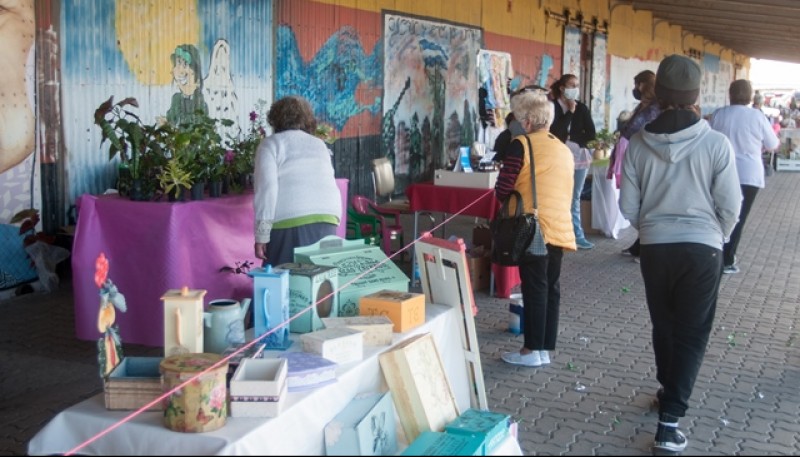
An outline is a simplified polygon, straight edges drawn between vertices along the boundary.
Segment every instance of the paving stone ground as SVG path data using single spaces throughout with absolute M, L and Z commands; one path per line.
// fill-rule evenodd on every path
M 649 455 L 658 416 L 651 405 L 656 388 L 649 319 L 638 265 L 619 253 L 637 237 L 634 229 L 623 229 L 618 240 L 590 234 L 596 249 L 566 254 L 562 274 L 562 297 L 559 341 L 551 365 L 541 368 L 513 367 L 500 361 L 500 353 L 520 348 L 523 338 L 508 332 L 508 299 L 493 298 L 485 291 L 474 294 L 479 310 L 476 321 L 490 409 L 509 414 L 520 423 L 518 441 L 527 455 Z M 740 274 L 723 276 L 715 325 L 687 413 L 681 424 L 690 441 L 685 455 L 800 455 L 800 249 L 800 173 L 782 172 L 767 178 L 767 188 L 759 193 L 745 229 L 739 252 Z M 0 301 L 0 455 L 25 455 L 28 441 L 60 410 L 102 391 L 97 371 L 95 343 L 75 339 L 72 291 L 67 277 L 58 291 L 48 294 L 37 293 Z M 448 233 L 469 239 L 474 218 L 460 217 L 448 224 Z M 125 344 L 126 355 L 159 355 L 161 349 Z

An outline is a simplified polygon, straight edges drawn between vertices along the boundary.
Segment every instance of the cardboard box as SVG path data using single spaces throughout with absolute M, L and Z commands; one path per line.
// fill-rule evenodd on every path
M 478 291 L 488 289 L 490 285 L 491 265 L 491 258 L 487 255 L 483 256 L 477 257 L 467 257 L 468 266 L 472 288 L 473 291 Z
M 466 173 L 462 172 L 454 172 L 440 169 L 435 171 L 434 176 L 434 184 L 438 185 L 454 187 L 477 188 L 486 189 L 494 189 L 496 180 L 500 171 L 491 171 Z
M 400 455 L 409 456 L 475 456 L 486 455 L 482 453 L 484 448 L 482 439 L 477 437 L 437 432 L 423 432 L 420 436 L 413 441 Z
M 487 252 L 491 252 L 492 242 L 492 238 L 490 228 L 486 225 L 478 225 L 473 228 L 472 235 L 472 243 L 473 247 L 483 246 L 484 250 Z
M 587 200 L 580 200 L 581 222 L 581 226 L 585 234 L 599 234 L 600 230 L 592 228 L 592 206 L 591 201 Z
M 345 327 L 364 332 L 364 339 L 363 344 L 366 346 L 382 346 L 391 344 L 393 336 L 393 322 L 386 316 L 355 316 L 353 317 L 325 318 L 321 319 L 326 328 L 334 328 Z
M 412 442 L 424 431 L 442 431 L 446 425 L 459 416 L 459 410 L 433 338 L 429 332 L 409 338 L 378 357 L 385 378 L 393 397 L 396 410 L 407 439 Z
M 370 456 L 375 455 L 395 455 L 397 449 L 395 413 L 391 393 L 387 392 L 382 394 L 371 394 L 358 396 L 354 399 L 330 422 L 326 425 L 324 431 L 326 455 Z
M 137 410 L 162 395 L 161 376 L 159 369 L 159 365 L 162 359 L 158 357 L 124 357 L 104 381 L 104 391 L 105 407 L 110 410 Z M 160 401 L 149 407 L 146 411 L 161 411 L 162 407 Z
M 363 356 L 363 338 L 364 332 L 344 327 L 326 329 L 301 335 L 301 339 L 304 351 L 320 355 L 329 360 L 341 364 L 362 360 Z
M 288 364 L 286 359 L 243 359 L 239 365 L 230 383 L 231 417 L 276 417 L 280 412 L 282 404 L 287 395 L 287 382 Z
M 509 434 L 509 430 L 511 422 L 509 415 L 487 411 L 472 409 L 468 409 L 455 420 L 445 427 L 445 432 L 451 434 L 477 437 L 481 439 L 484 447 L 482 455 L 491 455 Z
M 320 242 L 304 247 L 294 249 L 295 262 L 334 266 L 338 268 L 338 280 L 340 285 L 350 284 L 338 292 L 339 311 L 338 316 L 342 317 L 359 316 L 359 300 L 362 296 L 385 289 L 403 292 L 408 292 L 410 280 L 394 262 L 388 261 L 386 256 L 380 247 L 364 245 L 363 240 L 347 240 L 334 236 L 324 237 Z
M 383 290 L 361 297 L 359 305 L 361 316 L 387 316 L 393 323 L 393 332 L 405 332 L 425 323 L 425 298 L 424 294 L 394 291 L 390 290 Z

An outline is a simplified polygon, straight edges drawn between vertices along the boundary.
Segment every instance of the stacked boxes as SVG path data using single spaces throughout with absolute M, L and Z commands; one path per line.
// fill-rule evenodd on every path
M 326 328 L 334 328 L 345 327 L 364 332 L 363 342 L 364 346 L 382 346 L 391 344 L 393 337 L 393 322 L 387 316 L 354 316 L 356 317 L 323 318 L 322 321 Z
M 344 327 L 339 328 L 331 328 L 301 335 L 301 339 L 303 346 L 303 351 L 318 354 L 327 359 L 336 363 L 341 364 L 362 360 L 363 356 L 363 338 L 364 332 Z
M 445 427 L 445 431 L 450 434 L 468 436 L 480 438 L 483 444 L 483 451 L 482 455 L 491 455 L 509 434 L 509 430 L 511 422 L 509 415 L 474 409 L 468 409 L 455 420 Z

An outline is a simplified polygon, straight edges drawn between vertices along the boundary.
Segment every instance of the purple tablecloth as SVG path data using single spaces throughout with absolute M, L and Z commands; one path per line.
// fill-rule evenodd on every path
M 96 328 L 100 301 L 98 288 L 94 282 L 95 259 L 103 251 L 110 262 L 108 275 L 127 299 L 127 313 L 117 312 L 116 321 L 123 342 L 163 347 L 163 304 L 160 298 L 169 290 L 187 286 L 191 289 L 206 289 L 205 306 L 211 300 L 225 298 L 241 299 L 252 296 L 252 278 L 246 275 L 219 271 L 221 267 L 249 260 L 259 267 L 254 256 L 253 193 L 178 203 L 156 202 L 135 202 L 121 197 L 84 195 L 78 201 L 79 215 L 73 247 L 72 260 L 76 337 L 83 340 L 95 340 L 102 336 Z M 339 178 L 338 183 L 346 201 L 348 180 Z M 343 215 L 340 231 L 344 237 L 345 223 Z
M 252 279 L 246 275 L 218 271 L 221 267 L 249 260 L 255 263 L 254 248 L 252 193 L 234 196 L 178 203 L 156 202 L 135 202 L 120 197 L 83 195 L 78 202 L 79 211 L 72 256 L 76 335 L 79 339 L 94 340 L 101 336 L 97 328 L 97 316 L 100 302 L 98 288 L 94 282 L 95 259 L 103 251 L 110 262 L 108 275 L 127 299 L 127 313 L 117 312 L 116 320 L 123 342 L 157 346 L 163 346 L 163 304 L 160 298 L 169 290 L 187 286 L 191 289 L 206 289 L 205 302 L 220 298 L 240 299 L 252 295 Z

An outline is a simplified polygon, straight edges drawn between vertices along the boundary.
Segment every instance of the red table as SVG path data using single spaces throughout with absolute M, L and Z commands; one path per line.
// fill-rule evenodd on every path
M 418 233 L 418 213 L 424 211 L 431 211 L 470 216 L 481 217 L 489 220 L 493 219 L 501 205 L 494 196 L 494 190 L 485 188 L 470 188 L 435 185 L 431 183 L 416 183 L 406 187 L 406 194 L 409 200 L 410 210 L 414 212 L 414 234 Z M 496 296 L 502 298 L 509 298 L 511 289 L 520 284 L 519 272 L 517 267 L 506 267 L 492 263 L 492 275 L 494 279 L 491 283 L 490 295 L 494 294 L 491 289 L 496 289 Z

